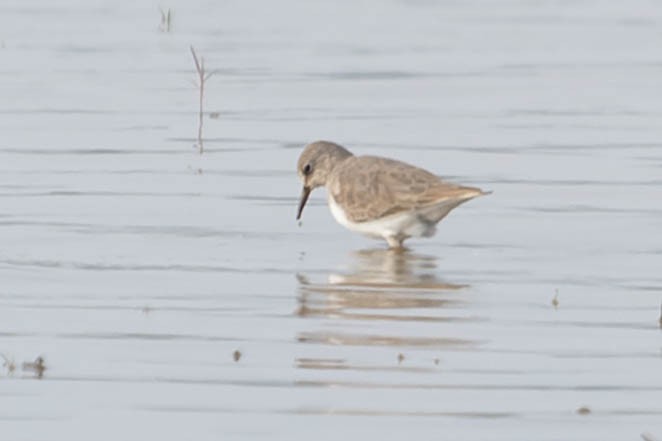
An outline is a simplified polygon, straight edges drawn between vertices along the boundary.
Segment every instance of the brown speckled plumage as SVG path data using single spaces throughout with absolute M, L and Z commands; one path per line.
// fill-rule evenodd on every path
M 354 222 L 363 222 L 380 218 L 400 212 L 437 204 L 441 202 L 455 200 L 459 203 L 483 194 L 481 190 L 471 187 L 465 187 L 445 182 L 435 175 L 427 171 L 396 160 L 370 156 L 352 156 L 338 164 L 330 175 L 326 187 L 336 202 L 343 207 L 348 218 Z
M 297 170 L 304 186 L 297 215 L 299 220 L 309 194 L 315 187 L 326 186 L 331 210 L 338 222 L 350 229 L 374 237 L 383 237 L 393 248 L 401 248 L 403 240 L 413 236 L 429 237 L 435 233 L 435 225 L 453 209 L 464 202 L 487 193 L 477 188 L 452 184 L 425 170 L 396 160 L 372 156 L 356 156 L 338 144 L 325 141 L 317 141 L 306 146 L 298 161 Z

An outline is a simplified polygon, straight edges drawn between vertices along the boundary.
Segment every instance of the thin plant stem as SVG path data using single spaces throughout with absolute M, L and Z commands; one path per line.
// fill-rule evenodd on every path
M 204 149 L 202 133 L 203 129 L 204 111 L 204 93 L 206 81 L 212 76 L 214 72 L 205 72 L 204 59 L 203 57 L 198 57 L 195 50 L 192 45 L 190 49 L 195 65 L 198 78 L 197 84 L 199 91 L 199 101 L 198 124 L 198 133 L 197 140 L 200 155 L 204 153 Z
M 171 28 L 171 10 L 167 8 L 167 11 L 165 11 L 161 8 L 160 7 L 161 21 L 159 28 L 161 31 L 166 33 L 170 32 Z

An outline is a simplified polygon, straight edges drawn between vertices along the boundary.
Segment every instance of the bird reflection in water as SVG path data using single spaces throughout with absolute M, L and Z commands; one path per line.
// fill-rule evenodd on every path
M 467 286 L 444 281 L 437 275 L 437 261 L 435 257 L 406 252 L 379 249 L 358 251 L 352 257 L 352 264 L 348 272 L 329 275 L 327 283 L 313 283 L 305 276 L 299 274 L 299 304 L 297 315 L 304 318 L 320 318 L 368 321 L 377 320 L 394 323 L 399 322 L 447 322 L 467 319 L 445 312 L 446 308 L 459 307 L 462 303 L 458 291 Z M 334 330 L 302 332 L 298 334 L 298 341 L 308 343 L 355 345 L 377 345 L 431 347 L 441 347 L 464 345 L 467 341 L 428 334 L 429 329 L 421 329 L 425 335 L 411 335 L 411 331 L 399 336 L 400 327 L 386 324 L 377 327 L 369 326 L 379 331 L 369 334 L 351 334 Z M 389 335 L 381 334 L 390 329 Z

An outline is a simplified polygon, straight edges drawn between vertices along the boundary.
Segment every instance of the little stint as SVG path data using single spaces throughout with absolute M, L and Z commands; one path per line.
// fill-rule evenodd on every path
M 435 234 L 437 225 L 452 209 L 469 200 L 489 193 L 476 188 L 457 185 L 446 182 L 430 172 L 396 160 L 372 156 L 356 156 L 340 145 L 326 141 L 318 141 L 307 145 L 298 159 L 297 172 L 304 185 L 297 213 L 297 220 L 299 220 L 312 189 L 323 186 L 327 189 L 329 207 L 336 221 L 350 230 L 375 238 L 384 238 L 392 249 L 402 249 L 404 240 L 411 237 L 430 237 Z

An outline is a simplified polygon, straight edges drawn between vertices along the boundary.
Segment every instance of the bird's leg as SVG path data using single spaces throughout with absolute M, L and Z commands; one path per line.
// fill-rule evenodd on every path
M 403 245 L 404 238 L 403 237 L 395 236 L 387 236 L 385 238 L 389 246 L 390 250 L 396 251 L 399 252 L 405 251 L 406 249 Z

